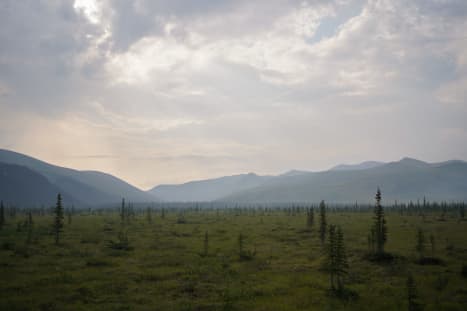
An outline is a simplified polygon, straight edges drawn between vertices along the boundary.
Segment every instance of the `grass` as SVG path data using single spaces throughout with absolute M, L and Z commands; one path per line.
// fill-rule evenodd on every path
M 143 211 L 122 227 L 118 213 L 110 212 L 74 215 L 71 224 L 66 224 L 58 246 L 50 232 L 52 216 L 35 216 L 32 243 L 27 243 L 27 229 L 17 231 L 17 223 L 24 221 L 26 214 L 7 219 L 7 223 L 0 232 L 0 310 L 268 310 L 407 310 L 406 281 L 408 273 L 414 274 L 420 301 L 427 310 L 467 310 L 467 278 L 461 275 L 467 261 L 467 222 L 460 222 L 452 215 L 440 222 L 437 214 L 418 216 L 403 216 L 391 212 L 386 215 L 389 234 L 386 251 L 392 255 L 392 260 L 385 262 L 367 260 L 367 238 L 373 215 L 369 212 L 328 212 L 328 223 L 340 225 L 344 232 L 350 271 L 345 281 L 352 299 L 340 299 L 329 293 L 329 276 L 322 270 L 323 250 L 319 240 L 317 222 L 311 230 L 306 230 L 306 213 L 288 214 L 278 210 L 262 213 L 204 210 L 185 210 L 181 218 L 179 212 L 166 210 L 164 218 L 153 211 L 151 224 Z M 436 238 L 434 254 L 427 243 L 427 257 L 439 259 L 438 264 L 431 264 L 431 259 L 421 264 L 415 250 L 416 234 L 419 227 Z M 208 256 L 203 256 L 205 231 L 209 234 Z M 238 239 L 241 232 L 244 254 L 239 254 Z M 127 242 L 121 233 L 126 233 Z

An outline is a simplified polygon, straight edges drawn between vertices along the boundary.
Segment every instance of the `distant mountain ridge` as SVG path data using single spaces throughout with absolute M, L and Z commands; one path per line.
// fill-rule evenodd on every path
M 205 180 L 193 181 L 178 185 L 159 185 L 148 191 L 164 201 L 211 201 L 216 200 L 239 191 L 250 189 L 261 185 L 268 180 L 272 178 L 272 176 L 260 176 L 253 173 L 248 173 Z
M 429 163 L 410 158 L 404 158 L 398 161 L 386 163 L 374 161 L 369 161 L 354 165 L 342 164 L 325 171 L 313 172 L 294 170 L 275 176 L 262 176 L 251 173 L 194 181 L 176 185 L 159 185 L 147 191 L 143 191 L 111 175 L 95 171 L 82 171 L 56 166 L 16 152 L 0 149 L 0 199 L 13 204 L 39 205 L 53 203 L 58 192 L 62 193 L 65 202 L 85 206 L 101 206 L 119 203 L 122 198 L 135 203 L 146 203 L 158 201 L 177 202 L 213 201 L 222 202 L 255 203 L 314 202 L 325 200 L 331 203 L 372 202 L 376 187 L 381 187 L 384 201 L 405 201 L 421 199 L 425 196 L 428 200 L 467 201 L 467 161 L 453 160 L 436 163 Z
M 250 203 L 295 202 L 318 202 L 323 199 L 330 202 L 339 203 L 346 203 L 358 201 L 364 203 L 372 202 L 376 187 L 381 186 L 385 200 L 393 200 L 406 201 L 420 199 L 425 197 L 431 200 L 467 200 L 467 163 L 459 160 L 453 160 L 437 163 L 428 163 L 407 157 L 397 161 L 388 163 L 373 161 L 368 161 L 353 165 L 338 165 L 326 171 L 314 172 L 292 170 L 278 176 L 259 176 L 251 173 L 190 182 L 178 185 L 163 185 L 155 187 L 149 191 L 166 201 L 217 201 Z
M 403 158 L 402 160 L 364 169 L 354 169 L 334 170 L 277 178 L 260 186 L 222 198 L 221 201 L 236 202 L 264 203 L 271 202 L 318 202 L 322 200 L 335 203 L 344 203 L 355 202 L 368 203 L 373 201 L 374 192 L 378 186 L 382 189 L 383 199 L 387 202 L 416 200 L 425 197 L 430 200 L 443 201 L 467 201 L 467 163 L 463 161 L 449 161 L 432 164 L 409 158 Z
M 131 185 L 120 179 L 108 174 L 95 171 L 81 171 L 52 165 L 37 159 L 12 151 L 0 149 L 0 163 L 20 166 L 25 167 L 34 172 L 42 176 L 59 191 L 65 193 L 64 200 L 70 202 L 80 202 L 81 204 L 90 206 L 112 204 L 119 202 L 124 197 L 126 200 L 136 202 L 150 202 L 158 200 L 156 197 Z M 47 203 L 40 197 L 36 196 L 39 203 Z M 26 189 L 18 189 L 18 193 Z M 18 201 L 21 201 L 18 194 Z M 41 185 L 35 185 L 36 188 Z
M 372 168 L 380 166 L 385 164 L 384 162 L 372 161 L 367 161 L 357 164 L 342 164 L 335 166 L 329 170 L 335 171 L 352 170 L 359 170 Z

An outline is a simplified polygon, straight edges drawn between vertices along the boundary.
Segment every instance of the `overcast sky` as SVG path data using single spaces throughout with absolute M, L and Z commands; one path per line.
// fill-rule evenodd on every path
M 94 169 L 114 174 L 143 189 L 159 184 L 248 172 L 277 174 L 290 169 L 322 170 L 339 163 L 353 163 L 368 160 L 392 161 L 408 156 L 430 161 L 467 158 L 467 0 L 334 0 L 295 1 L 289 0 L 196 0 L 74 1 L 0 0 L 0 147 L 28 154 L 55 164 L 81 169 Z

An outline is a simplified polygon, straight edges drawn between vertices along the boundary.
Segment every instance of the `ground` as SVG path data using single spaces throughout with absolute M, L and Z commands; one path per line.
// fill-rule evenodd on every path
M 467 278 L 461 275 L 463 265 L 467 263 L 467 222 L 461 221 L 454 211 L 442 220 L 439 213 L 406 215 L 387 211 L 388 239 L 385 250 L 393 256 L 391 261 L 377 262 L 368 259 L 368 235 L 373 219 L 371 211 L 356 212 L 328 211 L 328 224 L 340 225 L 344 233 L 349 266 L 345 284 L 351 294 L 349 299 L 338 298 L 329 291 L 329 276 L 323 268 L 324 249 L 319 240 L 317 212 L 312 229 L 306 228 L 306 212 L 292 213 L 280 210 L 192 210 L 176 211 L 152 211 L 150 221 L 145 210 L 138 213 L 123 224 L 118 212 L 79 212 L 72 216 L 71 225 L 66 218 L 59 245 L 55 245 L 52 233 L 53 215 L 34 215 L 32 237 L 28 243 L 28 229 L 20 224 L 28 218 L 19 212 L 15 217 L 7 217 L 7 223 L 0 232 L 0 310 L 288 310 L 407 310 L 407 294 L 406 281 L 409 274 L 414 276 L 420 302 L 426 310 L 467 310 Z M 417 228 L 422 228 L 426 238 L 426 256 L 435 257 L 442 260 L 441 264 L 422 265 L 417 262 L 419 257 L 416 250 Z M 238 235 L 244 235 L 244 252 L 251 256 L 239 257 Z M 117 238 L 121 232 L 127 232 L 128 245 Z M 208 232 L 208 255 L 204 254 L 205 232 Z M 429 238 L 431 233 L 435 238 L 435 248 L 433 254 Z

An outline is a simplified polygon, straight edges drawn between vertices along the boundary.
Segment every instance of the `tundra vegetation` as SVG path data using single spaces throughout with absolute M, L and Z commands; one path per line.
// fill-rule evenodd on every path
M 221 203 L 176 203 L 132 204 L 123 200 L 118 206 L 96 209 L 66 206 L 59 195 L 55 206 L 38 208 L 14 207 L 2 201 L 0 206 L 0 310 L 467 310 L 467 226 L 464 203 L 431 202 L 385 203 L 379 189 L 372 204 L 335 205 L 322 201 L 317 204 L 299 203 L 252 205 Z

